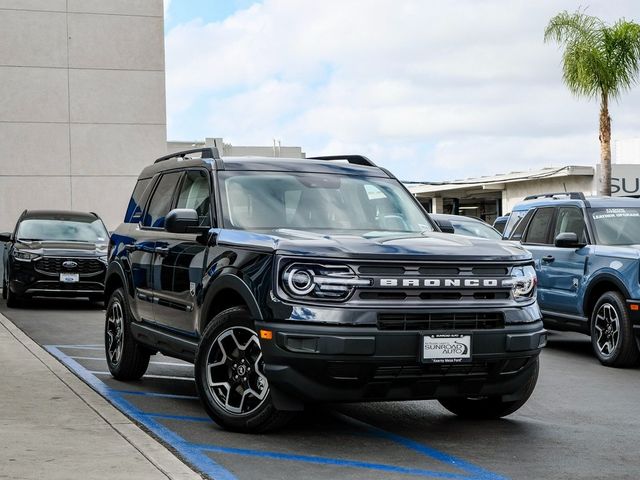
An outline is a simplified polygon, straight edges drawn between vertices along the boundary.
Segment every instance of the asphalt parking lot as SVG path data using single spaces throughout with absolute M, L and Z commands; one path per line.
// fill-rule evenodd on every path
M 8 309 L 2 301 L 0 311 L 110 401 L 175 451 L 183 459 L 208 477 L 218 479 L 273 479 L 294 478 L 317 479 L 398 479 L 421 478 L 480 479 L 640 479 L 640 369 L 619 370 L 602 367 L 592 355 L 588 338 L 577 334 L 553 333 L 543 354 L 540 380 L 532 398 L 521 410 L 506 419 L 494 421 L 463 421 L 448 413 L 436 402 L 418 402 L 332 405 L 307 411 L 285 430 L 265 435 L 236 434 L 223 431 L 209 420 L 196 397 L 191 365 L 156 354 L 145 377 L 139 382 L 117 382 L 108 375 L 102 344 L 104 311 L 84 301 L 41 301 L 21 309 Z

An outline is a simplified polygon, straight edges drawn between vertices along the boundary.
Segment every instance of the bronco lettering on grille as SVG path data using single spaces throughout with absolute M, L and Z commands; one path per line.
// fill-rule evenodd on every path
M 473 278 L 464 279 L 460 278 L 380 278 L 375 281 L 377 287 L 394 287 L 417 288 L 479 288 L 504 288 L 508 287 L 507 282 L 511 279 L 485 278 L 481 279 Z

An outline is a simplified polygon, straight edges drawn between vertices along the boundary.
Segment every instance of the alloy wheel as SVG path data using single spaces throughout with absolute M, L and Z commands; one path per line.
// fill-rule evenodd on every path
M 107 315 L 107 325 L 106 329 L 107 339 L 107 351 L 111 365 L 118 365 L 122 356 L 124 328 L 124 319 L 123 310 L 120 302 L 116 299 L 111 305 Z
M 247 327 L 235 326 L 220 332 L 213 342 L 206 356 L 206 380 L 213 398 L 220 408 L 231 414 L 240 415 L 252 413 L 262 405 L 267 397 L 269 390 L 269 384 L 263 373 L 264 365 L 260 344 L 256 333 Z
M 620 323 L 618 314 L 614 306 L 609 303 L 603 303 L 598 310 L 595 319 L 594 326 L 596 333 L 596 344 L 599 351 L 604 357 L 609 357 L 614 353 L 619 341 L 620 329 Z

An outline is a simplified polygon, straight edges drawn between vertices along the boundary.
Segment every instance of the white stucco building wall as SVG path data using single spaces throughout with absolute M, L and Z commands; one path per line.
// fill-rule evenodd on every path
M 121 221 L 135 180 L 141 169 L 166 151 L 166 132 L 163 9 L 162 0 L 0 0 L 0 148 L 0 231 L 12 229 L 21 210 L 54 208 L 93 211 L 101 215 L 110 229 Z

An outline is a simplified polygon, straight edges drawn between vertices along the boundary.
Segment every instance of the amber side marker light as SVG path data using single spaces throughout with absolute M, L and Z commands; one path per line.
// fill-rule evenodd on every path
M 635 311 L 636 311 L 640 310 L 640 305 L 636 304 L 630 304 L 630 310 Z
M 271 340 L 273 337 L 273 332 L 269 330 L 265 330 L 261 329 L 259 332 L 260 334 L 260 338 L 266 340 Z

